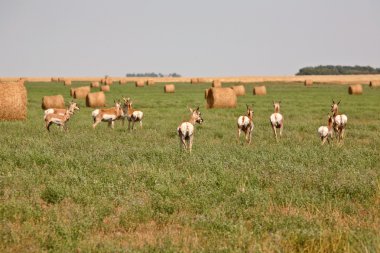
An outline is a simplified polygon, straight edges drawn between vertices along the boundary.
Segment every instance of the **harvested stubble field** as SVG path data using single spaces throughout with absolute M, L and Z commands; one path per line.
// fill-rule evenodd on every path
M 135 101 L 134 106 L 144 112 L 144 129 L 130 132 L 117 121 L 113 131 L 104 123 L 92 130 L 91 108 L 85 108 L 85 100 L 78 100 L 81 110 L 70 119 L 66 133 L 53 126 L 50 134 L 43 127 L 43 112 L 40 105 L 43 95 L 63 94 L 69 102 L 69 88 L 57 83 L 27 83 L 28 97 L 28 119 L 23 122 L 0 122 L 0 252 L 122 252 L 126 251 L 159 252 L 211 252 L 215 251 L 236 252 L 380 252 L 380 175 L 379 156 L 380 136 L 379 89 L 364 88 L 363 96 L 348 95 L 347 86 L 315 84 L 307 89 L 302 83 L 294 84 L 266 83 L 267 96 L 252 96 L 252 84 L 246 84 L 247 95 L 238 98 L 238 106 L 234 109 L 205 109 L 204 91 L 210 84 L 193 85 L 176 83 L 176 94 L 164 94 L 162 83 L 151 87 L 135 88 L 133 83 L 114 85 L 107 95 L 108 106 L 121 96 L 130 97 Z M 340 111 L 348 115 L 345 143 L 320 146 L 316 128 L 326 124 L 332 98 L 341 100 Z M 205 124 L 196 126 L 192 155 L 180 151 L 176 129 L 180 122 L 189 118 L 189 110 L 185 107 L 199 105 Z M 236 121 L 238 116 L 245 112 L 246 104 L 253 104 L 255 126 L 250 146 L 236 143 Z M 273 112 L 272 100 L 281 100 L 281 111 L 285 119 L 284 136 L 277 144 L 269 124 L 269 116 Z M 73 82 L 73 88 L 84 84 Z

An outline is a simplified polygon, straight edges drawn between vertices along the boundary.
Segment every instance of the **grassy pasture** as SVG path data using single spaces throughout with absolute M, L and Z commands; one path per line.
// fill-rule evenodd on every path
M 78 101 L 82 109 L 70 119 L 68 132 L 61 132 L 53 125 L 51 134 L 44 129 L 41 96 L 61 94 L 69 101 L 69 88 L 57 83 L 28 83 L 28 120 L 24 122 L 0 122 L 0 252 L 127 252 L 131 251 L 154 252 L 212 252 L 216 251 L 235 252 L 380 252 L 380 166 L 379 160 L 380 128 L 380 89 L 364 88 L 364 95 L 349 96 L 345 85 L 315 85 L 307 89 L 301 84 L 266 83 L 268 96 L 251 96 L 253 84 L 246 84 L 247 96 L 239 97 L 237 109 L 205 109 L 204 91 L 210 84 L 176 84 L 176 94 L 164 94 L 162 83 L 151 87 L 135 88 L 133 84 L 122 85 L 114 84 L 107 96 L 108 107 L 114 100 L 126 95 L 135 100 L 134 106 L 144 112 L 144 129 L 130 132 L 117 121 L 114 130 L 109 129 L 106 123 L 99 124 L 96 130 L 92 129 L 91 108 L 85 108 L 83 99 Z M 348 115 L 348 124 L 344 143 L 321 146 L 316 128 L 326 124 L 332 98 L 341 100 L 340 111 Z M 197 125 L 192 156 L 180 151 L 176 128 L 182 120 L 187 120 L 189 116 L 187 106 L 200 106 L 205 121 L 203 125 Z M 253 105 L 255 126 L 251 146 L 236 142 L 236 120 L 245 110 L 245 103 Z M 282 100 L 281 111 L 285 119 L 284 136 L 277 144 L 274 139 L 269 123 L 269 116 L 273 111 L 272 100 Z M 83 85 L 75 82 L 72 87 Z

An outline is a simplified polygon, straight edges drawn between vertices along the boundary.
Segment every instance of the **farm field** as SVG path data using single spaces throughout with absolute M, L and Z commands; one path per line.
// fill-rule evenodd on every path
M 176 93 L 166 95 L 163 91 L 164 84 L 138 88 L 130 83 L 125 85 L 113 84 L 110 92 L 106 94 L 108 106 L 112 106 L 112 101 L 125 96 L 134 99 L 134 107 L 144 112 L 143 128 L 130 131 L 118 121 L 112 131 L 105 122 L 92 129 L 91 108 L 86 108 L 84 100 L 77 100 L 81 109 L 69 120 L 67 133 L 52 125 L 50 134 L 44 127 L 41 98 L 46 95 L 64 94 L 66 102 L 70 101 L 69 88 L 59 83 L 26 83 L 28 94 L 28 120 L 18 122 L 0 122 L 0 252 L 212 252 L 216 251 L 235 252 L 380 252 L 380 112 L 379 108 L 380 90 L 364 86 L 363 95 L 348 95 L 347 86 L 323 84 L 306 88 L 300 83 L 273 83 L 266 83 L 268 96 L 252 96 L 253 84 L 246 84 L 247 95 L 238 98 L 238 106 L 234 109 L 205 109 L 204 90 L 211 85 L 176 83 Z M 321 146 L 317 131 L 319 126 L 326 125 L 332 99 L 341 100 L 339 110 L 349 116 L 345 140 L 339 145 L 335 139 L 333 144 Z M 199 106 L 205 123 L 196 126 L 192 155 L 180 150 L 176 127 L 190 116 L 187 106 L 194 107 Z M 253 104 L 255 126 L 251 145 L 236 142 L 236 119 L 246 111 L 246 104 Z M 284 116 L 284 134 L 280 141 L 275 141 L 268 119 L 273 111 L 272 100 L 281 100 L 281 112 Z M 85 85 L 75 81 L 73 87 Z

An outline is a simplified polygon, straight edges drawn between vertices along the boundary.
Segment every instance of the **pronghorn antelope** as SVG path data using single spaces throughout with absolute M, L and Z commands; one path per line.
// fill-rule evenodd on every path
M 76 102 L 72 101 L 71 101 L 69 105 L 69 108 L 67 109 L 51 108 L 48 109 L 44 111 L 44 115 L 53 114 L 64 115 L 68 109 L 70 113 L 71 114 L 72 114 L 76 111 L 74 110 L 79 110 L 79 108 Z
M 51 113 L 44 116 L 45 124 L 46 129 L 50 132 L 50 127 L 52 124 L 56 124 L 62 129 L 67 130 L 66 123 L 69 119 L 72 113 L 67 109 L 64 114 L 65 115 Z
M 142 111 L 133 109 L 132 104 L 132 100 L 129 98 L 125 98 L 123 97 L 124 102 L 123 109 L 124 115 L 122 118 L 122 125 L 124 125 L 125 118 L 127 118 L 128 122 L 128 130 L 130 130 L 130 124 L 132 121 L 132 129 L 133 131 L 134 127 L 135 122 L 140 122 L 140 127 L 142 130 L 142 125 L 143 113 Z
M 340 104 L 340 100 L 337 104 L 334 100 L 332 100 L 331 111 L 333 114 L 333 127 L 334 131 L 338 134 L 338 139 L 339 141 L 343 139 L 344 137 L 345 126 L 346 126 L 348 118 L 347 117 L 345 114 L 339 114 L 338 111 L 338 105 Z
M 326 141 L 327 140 L 329 144 L 330 142 L 330 137 L 332 140 L 333 134 L 333 117 L 329 115 L 328 116 L 328 125 L 326 126 L 321 126 L 318 128 L 318 132 L 322 142 L 321 145 L 323 145 Z
M 280 113 L 280 105 L 281 101 L 275 103 L 273 100 L 274 112 L 270 117 L 270 122 L 276 139 L 277 141 L 277 134 L 276 129 L 279 128 L 280 130 L 280 137 L 282 136 L 283 124 L 283 117 Z
M 201 116 L 201 112 L 199 111 L 199 107 L 196 107 L 198 108 L 194 110 L 190 108 L 189 108 L 191 115 L 190 120 L 186 122 L 183 122 L 178 126 L 177 131 L 179 135 L 180 141 L 180 146 L 183 146 L 184 150 L 189 149 L 190 154 L 191 153 L 194 134 L 194 124 L 197 123 L 202 124 L 203 120 Z
M 93 122 L 94 120 L 93 127 L 94 129 L 101 121 L 106 122 L 108 122 L 108 126 L 112 128 L 114 128 L 114 121 L 124 116 L 123 110 L 122 110 L 120 101 L 114 101 L 115 103 L 115 107 L 110 108 L 106 109 L 97 109 L 92 112 Z
M 240 135 L 242 130 L 245 134 L 245 138 L 248 144 L 252 143 L 251 142 L 251 137 L 254 126 L 253 121 L 253 112 L 252 108 L 247 105 L 246 104 L 247 110 L 247 115 L 245 116 L 240 116 L 237 121 L 238 133 L 238 142 L 240 139 Z

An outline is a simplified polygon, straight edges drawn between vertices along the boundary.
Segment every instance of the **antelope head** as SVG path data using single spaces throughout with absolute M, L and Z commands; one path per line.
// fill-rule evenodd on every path
M 340 104 L 340 100 L 337 104 L 334 100 L 332 100 L 331 111 L 332 112 L 337 112 L 338 110 L 338 105 Z
M 273 104 L 275 112 L 279 112 L 280 111 L 280 107 L 281 101 L 275 102 L 273 100 Z
M 247 116 L 250 118 L 254 117 L 253 116 L 253 110 L 251 105 L 250 107 L 247 103 L 246 105 L 247 109 Z
M 201 112 L 199 111 L 199 107 L 198 105 L 197 109 L 194 110 L 190 108 L 189 109 L 192 115 L 193 116 L 191 116 L 193 120 L 197 123 L 202 124 L 203 120 L 202 115 L 201 117 Z

